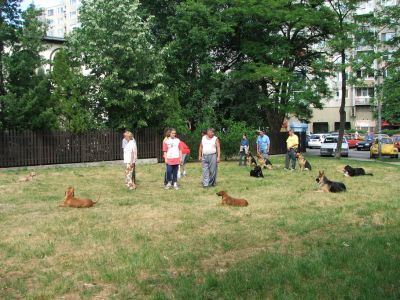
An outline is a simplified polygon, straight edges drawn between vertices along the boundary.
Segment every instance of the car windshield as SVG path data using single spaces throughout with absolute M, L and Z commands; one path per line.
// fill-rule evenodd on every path
M 310 139 L 320 139 L 320 136 L 318 135 L 311 135 Z
M 397 137 L 393 137 L 394 142 L 399 142 L 400 140 L 400 136 L 395 136 Z
M 327 137 L 326 139 L 325 137 L 324 143 L 337 143 L 337 137 Z
M 393 144 L 393 140 L 390 138 L 382 138 L 381 141 L 382 144 Z M 376 139 L 376 143 L 378 143 L 378 139 Z

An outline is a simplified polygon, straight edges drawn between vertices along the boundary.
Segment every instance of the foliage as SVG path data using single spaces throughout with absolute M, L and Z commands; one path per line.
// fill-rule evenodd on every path
M 224 119 L 233 117 L 236 121 L 243 120 L 252 126 L 265 125 L 278 132 L 285 116 L 292 113 L 304 118 L 310 116 L 310 104 L 320 108 L 320 97 L 327 92 L 322 54 L 313 47 L 327 37 L 330 29 L 328 20 L 332 17 L 330 12 L 322 2 L 304 1 L 273 1 L 269 0 L 248 2 L 238 1 L 187 1 L 180 3 L 177 7 L 175 16 L 171 17 L 170 22 L 175 38 L 167 47 L 167 73 L 173 82 L 177 83 L 180 93 L 180 100 L 190 120 L 201 122 L 212 120 L 222 123 Z M 251 114 L 238 109 L 239 104 L 247 111 L 251 108 Z
M 158 54 L 153 44 L 152 37 L 149 27 L 149 21 L 141 18 L 138 8 L 139 4 L 137 0 L 133 1 L 119 0 L 114 1 L 100 0 L 89 0 L 84 2 L 80 10 L 80 18 L 81 26 L 71 38 L 72 49 L 75 53 L 77 60 L 85 66 L 90 72 L 88 79 L 92 88 L 93 97 L 97 105 L 95 115 L 99 122 L 103 122 L 106 126 L 114 128 L 139 127 L 151 126 L 155 125 L 155 117 L 160 113 L 156 106 L 163 101 L 164 87 L 161 82 L 163 66 Z
M 39 53 L 45 49 L 42 42 L 46 28 L 44 24 L 38 18 L 41 12 L 31 5 L 22 15 L 22 27 L 15 28 L 15 37 L 18 42 L 13 44 L 9 55 L 3 59 L 6 72 L 6 82 L 5 86 L 6 92 L 5 96 L 0 96 L 0 100 L 2 111 L 0 125 L 4 128 L 27 129 L 52 129 L 57 127 L 57 118 L 56 105 L 50 95 L 50 83 L 48 77 L 41 68 L 45 62 Z
M 61 49 L 56 53 L 53 64 L 53 69 L 51 73 L 52 91 L 52 98 L 54 102 L 58 104 L 59 117 L 60 127 L 68 131 L 75 132 L 81 132 L 90 129 L 96 128 L 96 121 L 93 115 L 94 105 L 91 101 L 90 96 L 90 86 L 88 81 L 81 71 L 79 66 L 74 66 L 65 50 Z

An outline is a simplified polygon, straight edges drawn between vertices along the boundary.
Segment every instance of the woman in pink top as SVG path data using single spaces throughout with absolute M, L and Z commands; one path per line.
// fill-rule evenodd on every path
M 164 158 L 167 166 L 167 184 L 164 189 L 169 189 L 172 187 L 177 190 L 179 189 L 177 184 L 178 170 L 182 160 L 182 147 L 180 141 L 176 136 L 176 130 L 172 128 L 171 130 L 170 137 L 164 140 L 163 145 Z

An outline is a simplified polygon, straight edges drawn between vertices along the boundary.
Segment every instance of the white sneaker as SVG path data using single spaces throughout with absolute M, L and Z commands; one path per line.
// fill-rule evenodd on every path
M 178 183 L 174 183 L 174 188 L 175 190 L 179 190 L 179 188 L 177 184 Z
M 171 181 L 170 183 L 169 181 L 165 187 L 166 190 L 171 189 L 172 185 L 171 186 Z

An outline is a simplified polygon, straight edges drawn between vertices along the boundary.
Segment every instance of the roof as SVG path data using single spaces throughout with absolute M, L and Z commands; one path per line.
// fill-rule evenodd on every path
M 44 38 L 43 36 L 43 41 L 47 42 L 52 43 L 64 44 L 66 41 L 66 39 L 62 37 L 46 36 Z

